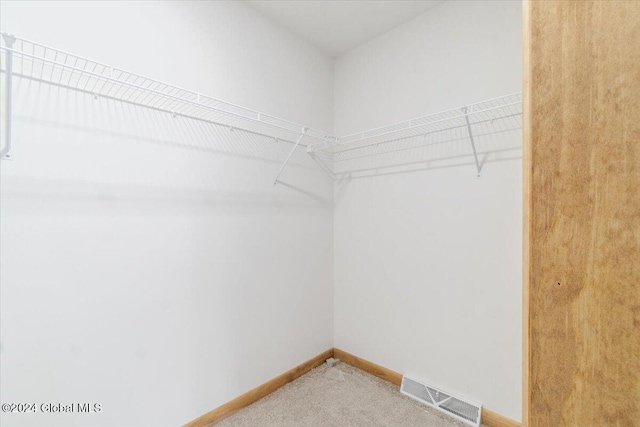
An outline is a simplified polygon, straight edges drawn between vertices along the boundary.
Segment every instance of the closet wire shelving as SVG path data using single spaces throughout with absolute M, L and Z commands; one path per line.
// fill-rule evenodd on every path
M 5 143 L 1 154 L 4 159 L 11 153 L 11 105 L 12 77 L 23 78 L 89 94 L 97 98 L 103 98 L 131 104 L 166 113 L 174 117 L 184 117 L 226 127 L 232 131 L 237 130 L 294 144 L 294 149 L 299 145 L 303 146 L 335 138 L 330 134 L 283 119 L 146 77 L 115 67 L 38 43 L 27 40 L 2 32 L 2 71 L 5 75 L 6 98 L 6 116 Z
M 333 180 L 339 179 L 334 164 L 358 157 L 377 156 L 407 149 L 406 141 L 415 147 L 415 137 L 453 130 L 463 130 L 474 158 L 478 175 L 481 169 L 476 149 L 474 129 L 489 126 L 496 129 L 521 128 L 522 98 L 520 93 L 500 97 L 455 109 L 340 137 L 296 123 L 133 73 L 125 70 L 5 33 L 1 33 L 0 51 L 2 62 L 0 68 L 5 80 L 5 143 L 0 153 L 1 158 L 11 158 L 12 78 L 18 77 L 88 94 L 97 99 L 104 98 L 147 108 L 176 117 L 183 117 L 213 124 L 293 144 L 292 148 L 273 181 L 274 185 L 298 146 L 306 147 L 307 152 Z
M 334 140 L 318 142 L 307 147 L 308 153 L 316 156 L 326 170 L 336 178 L 339 163 L 369 157 L 380 156 L 442 143 L 465 140 L 469 142 L 469 151 L 473 156 L 478 177 L 482 168 L 476 148 L 476 138 L 483 136 L 522 128 L 522 93 L 514 93 L 473 104 L 377 128 L 340 137 Z M 428 139 L 430 135 L 449 133 L 449 138 Z

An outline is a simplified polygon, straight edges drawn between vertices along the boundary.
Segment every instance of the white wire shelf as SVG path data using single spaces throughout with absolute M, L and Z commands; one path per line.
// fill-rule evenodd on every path
M 3 158 L 11 156 L 11 118 L 12 78 L 27 79 L 89 94 L 96 98 L 104 98 L 135 105 L 166 113 L 174 117 L 185 117 L 293 144 L 292 148 L 275 178 L 274 185 L 298 145 L 305 146 L 308 153 L 332 179 L 337 179 L 351 168 L 355 160 L 400 153 L 411 156 L 414 149 L 433 144 L 464 140 L 468 142 L 468 155 L 473 154 L 478 175 L 481 169 L 474 137 L 522 127 L 522 98 L 520 93 L 503 96 L 458 108 L 340 137 L 296 123 L 133 73 L 125 70 L 5 33 L 0 34 L 0 70 L 5 76 L 5 115 L 5 144 L 0 154 Z
M 109 65 L 11 35 L 3 32 L 0 47 L 2 54 L 2 72 L 7 73 L 9 67 L 13 77 L 29 79 L 90 94 L 97 98 L 105 98 L 141 106 L 173 115 L 194 119 L 284 141 L 304 146 L 336 138 L 330 134 L 283 119 L 146 77 Z
M 468 141 L 468 154 L 474 157 L 477 173 L 480 173 L 481 165 L 478 159 L 474 138 L 510 130 L 522 129 L 522 97 L 521 93 L 514 93 L 458 108 L 340 137 L 333 140 L 327 140 L 308 146 L 307 150 L 335 180 L 337 174 L 347 172 L 348 168 L 340 168 L 340 164 L 364 158 L 387 155 L 435 144 L 464 140 Z

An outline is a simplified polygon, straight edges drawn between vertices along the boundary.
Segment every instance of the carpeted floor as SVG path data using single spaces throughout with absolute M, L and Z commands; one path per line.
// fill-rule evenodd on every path
M 357 427 L 396 426 L 419 427 L 469 427 L 462 423 L 401 394 L 396 386 L 343 363 L 339 362 L 333 367 L 324 364 L 252 405 L 215 424 L 216 427 L 329 427 L 342 426 Z

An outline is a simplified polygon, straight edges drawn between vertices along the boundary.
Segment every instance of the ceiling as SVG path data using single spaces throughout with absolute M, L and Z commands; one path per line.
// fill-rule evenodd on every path
M 444 1 L 445 0 L 431 1 L 334 1 L 302 0 L 294 1 L 274 0 L 270 1 L 245 1 L 251 6 L 273 20 L 311 43 L 330 56 L 336 57 L 375 37 L 388 31 L 396 26 L 409 20 Z

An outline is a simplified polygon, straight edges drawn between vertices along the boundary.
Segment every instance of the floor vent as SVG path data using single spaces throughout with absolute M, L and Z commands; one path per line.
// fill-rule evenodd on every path
M 400 392 L 410 397 L 437 409 L 461 421 L 473 426 L 480 426 L 481 420 L 481 411 L 482 405 L 477 403 L 464 400 L 433 386 L 427 385 L 407 377 L 403 376 Z

